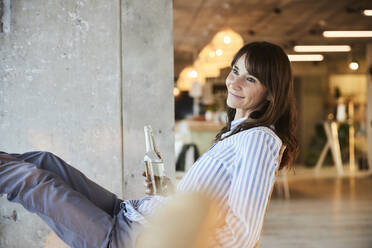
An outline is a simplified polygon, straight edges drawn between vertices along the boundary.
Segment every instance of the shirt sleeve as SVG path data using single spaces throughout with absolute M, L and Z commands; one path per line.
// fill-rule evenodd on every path
M 235 167 L 232 173 L 232 177 L 230 189 L 227 202 L 227 211 L 225 219 L 225 225 L 216 231 L 216 235 L 210 240 L 213 247 L 254 247 L 259 238 L 268 201 L 275 178 L 275 174 L 278 164 L 278 157 L 281 144 L 280 139 L 267 132 L 260 130 L 251 131 L 247 130 L 240 135 L 237 141 L 238 146 L 235 161 Z
M 141 223 L 143 225 L 147 225 L 149 224 L 147 219 L 147 215 L 148 216 L 154 213 L 155 210 L 163 206 L 165 201 L 166 201 L 167 197 L 162 196 L 158 195 L 154 195 L 152 196 L 146 196 L 139 200 L 124 200 L 120 206 L 122 210 L 123 208 L 123 213 L 126 217 L 127 218 L 132 221 Z

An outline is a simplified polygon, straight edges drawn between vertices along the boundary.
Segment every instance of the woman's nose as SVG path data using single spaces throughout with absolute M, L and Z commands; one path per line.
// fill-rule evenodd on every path
M 234 88 L 235 89 L 239 89 L 241 88 L 241 84 L 242 82 L 241 77 L 235 77 L 231 79 L 230 82 L 230 86 Z

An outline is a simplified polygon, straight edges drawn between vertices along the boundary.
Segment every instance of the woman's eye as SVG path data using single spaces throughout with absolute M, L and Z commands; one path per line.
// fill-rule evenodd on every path
M 237 75 L 238 75 L 238 70 L 234 68 L 233 67 L 232 72 Z
M 247 77 L 246 80 L 250 82 L 254 83 L 257 81 L 255 79 L 251 77 Z

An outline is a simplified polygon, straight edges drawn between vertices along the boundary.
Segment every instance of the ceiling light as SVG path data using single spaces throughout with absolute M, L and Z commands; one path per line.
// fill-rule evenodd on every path
M 324 59 L 323 55 L 319 54 L 288 54 L 288 56 L 289 60 L 294 62 L 305 61 L 322 61 Z
M 174 87 L 174 92 L 173 90 L 174 96 L 178 96 L 180 94 L 180 90 L 176 87 Z
M 341 38 L 350 37 L 356 38 L 359 37 L 372 37 L 372 31 L 324 31 L 323 34 L 324 37 L 336 38 L 337 37 L 343 37 Z
M 179 76 L 176 83 L 176 87 L 181 91 L 189 91 L 191 87 L 192 83 L 193 83 L 196 81 L 202 84 L 206 83 L 205 82 L 205 79 L 201 72 L 194 67 L 192 66 L 188 66 L 184 68 L 183 68 L 179 75 Z
M 209 56 L 213 58 L 215 55 L 215 53 L 211 51 L 209 54 Z
M 354 61 L 349 64 L 349 68 L 352 70 L 357 70 L 359 68 L 359 64 L 356 62 Z
M 196 70 L 193 70 L 189 72 L 189 76 L 192 78 L 197 78 L 198 74 Z
M 221 49 L 217 49 L 219 50 L 216 50 L 216 54 L 219 56 L 223 55 L 222 54 L 222 50 Z
M 296 45 L 298 46 L 294 46 L 294 51 L 299 52 L 347 52 L 351 50 L 351 47 L 348 45 Z
M 229 36 L 225 36 L 224 39 L 224 43 L 226 44 L 230 44 L 231 42 L 231 38 Z
M 363 14 L 366 16 L 372 16 L 372 9 L 367 9 L 363 11 Z

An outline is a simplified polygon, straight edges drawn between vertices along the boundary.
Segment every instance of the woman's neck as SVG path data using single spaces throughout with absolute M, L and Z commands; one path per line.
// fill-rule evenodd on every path
M 238 109 L 236 109 L 236 111 L 235 115 L 234 120 L 236 120 L 240 119 L 244 117 L 248 117 L 251 113 L 253 111 L 248 110 Z

